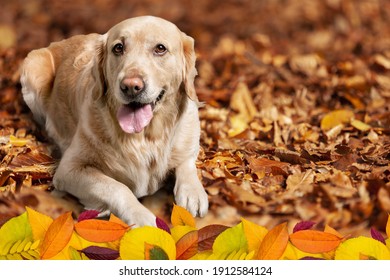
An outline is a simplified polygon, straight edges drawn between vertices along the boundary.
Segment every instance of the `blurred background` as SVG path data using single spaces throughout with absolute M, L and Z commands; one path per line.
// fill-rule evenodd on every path
M 59 1 L 43 0 L 0 0 L 0 136 L 7 136 L 2 143 L 1 155 L 0 189 L 3 193 L 26 184 L 32 186 L 50 185 L 50 174 L 36 178 L 13 170 L 19 165 L 11 159 L 29 153 L 28 149 L 8 150 L 5 140 L 11 133 L 23 138 L 31 134 L 43 143 L 47 140 L 31 120 L 31 115 L 21 99 L 18 69 L 24 57 L 32 50 L 77 34 L 104 33 L 117 23 L 127 18 L 144 15 L 155 15 L 173 22 L 183 31 L 195 39 L 198 74 L 196 85 L 199 99 L 207 104 L 201 111 L 202 128 L 201 149 L 198 166 L 204 185 L 210 196 L 210 214 L 202 223 L 207 224 L 219 221 L 225 224 L 235 224 L 243 214 L 263 225 L 274 225 L 284 220 L 297 221 L 304 219 L 329 224 L 337 228 L 354 226 L 357 231 L 372 225 L 383 230 L 390 208 L 389 158 L 390 137 L 390 1 L 384 0 L 180 0 L 95 0 Z M 338 131 L 327 132 L 321 126 L 321 121 L 328 112 L 346 108 L 352 111 L 354 118 L 371 127 L 347 125 Z M 16 203 L 0 199 L 0 212 L 11 216 L 23 211 L 23 205 L 32 201 L 18 197 Z M 274 161 L 270 168 L 264 171 L 252 157 L 260 157 Z M 64 210 L 58 208 L 56 213 L 46 205 L 42 211 L 55 215 Z M 287 166 L 278 166 L 275 161 L 287 162 Z M 150 202 L 157 212 L 162 208 Z

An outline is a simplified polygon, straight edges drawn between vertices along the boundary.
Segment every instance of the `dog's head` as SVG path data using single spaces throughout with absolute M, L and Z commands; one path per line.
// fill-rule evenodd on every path
M 163 108 L 164 103 L 179 99 L 185 93 L 191 100 L 197 100 L 194 85 L 194 79 L 196 75 L 195 63 L 194 40 L 178 29 L 174 24 L 160 18 L 146 16 L 126 20 L 113 27 L 103 36 L 102 45 L 99 52 L 100 78 L 105 84 L 105 89 L 109 103 L 113 110 L 120 126 L 126 133 L 139 133 L 150 123 L 154 115 Z

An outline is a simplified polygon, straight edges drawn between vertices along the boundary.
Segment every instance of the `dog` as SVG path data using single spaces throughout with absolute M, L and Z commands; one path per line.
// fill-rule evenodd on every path
M 52 43 L 46 48 L 31 51 L 24 60 L 21 69 L 22 94 L 36 121 L 45 127 L 49 136 L 59 147 L 61 158 L 53 178 L 54 189 L 72 194 L 88 209 L 95 209 L 102 212 L 108 211 L 116 215 L 129 225 L 142 226 L 148 225 L 156 226 L 156 217 L 137 199 L 156 192 L 170 173 L 175 174 L 174 196 L 176 204 L 185 208 L 193 215 L 204 216 L 208 210 L 208 197 L 198 177 L 195 163 L 199 152 L 200 125 L 198 111 L 199 103 L 194 86 L 194 79 L 197 74 L 195 63 L 194 39 L 180 31 L 176 25 L 163 19 L 151 16 L 143 16 L 128 19 L 117 24 L 104 34 L 77 35 L 59 42 Z

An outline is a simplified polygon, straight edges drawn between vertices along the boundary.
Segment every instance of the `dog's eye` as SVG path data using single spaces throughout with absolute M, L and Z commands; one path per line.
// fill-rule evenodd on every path
M 165 54 L 167 52 L 167 48 L 162 44 L 158 44 L 154 49 L 154 54 L 159 55 L 160 55 L 160 56 Z
M 124 50 L 124 47 L 122 43 L 119 43 L 115 44 L 112 50 L 112 51 L 115 55 L 119 55 L 123 54 Z

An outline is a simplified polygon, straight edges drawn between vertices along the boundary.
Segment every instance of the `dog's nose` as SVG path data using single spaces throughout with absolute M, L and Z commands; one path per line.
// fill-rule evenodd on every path
M 123 79 L 120 85 L 120 87 L 123 93 L 128 94 L 136 95 L 140 93 L 144 90 L 145 86 L 145 84 L 142 78 L 140 77 L 129 77 Z

